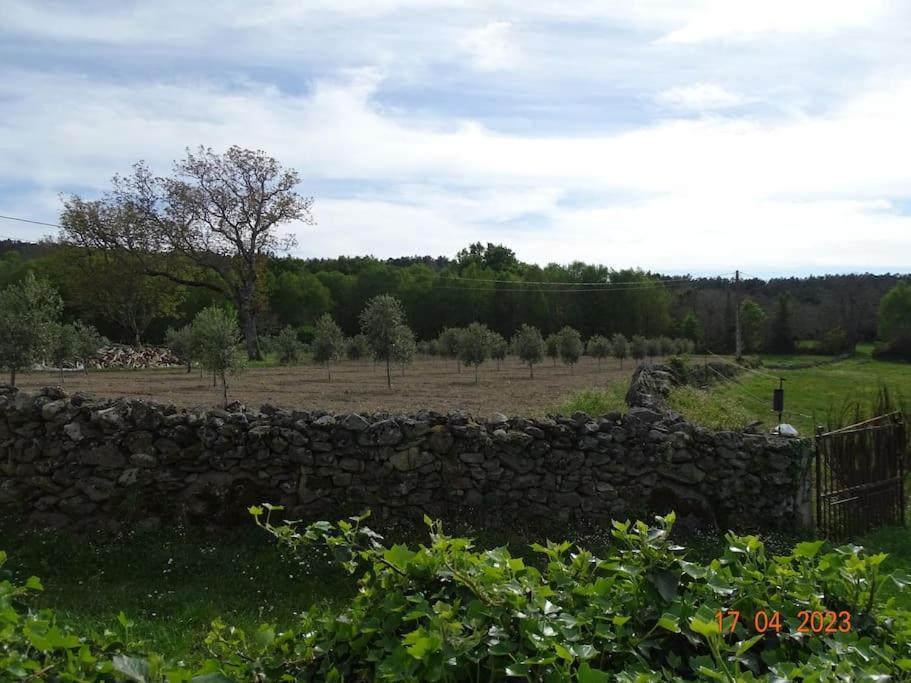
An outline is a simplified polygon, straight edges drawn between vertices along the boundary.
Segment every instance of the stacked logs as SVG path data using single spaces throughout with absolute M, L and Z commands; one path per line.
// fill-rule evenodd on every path
M 180 360 L 169 348 L 151 346 L 137 347 L 115 344 L 98 350 L 95 357 L 88 359 L 89 368 L 97 369 L 102 368 L 148 368 L 174 366 L 182 364 Z

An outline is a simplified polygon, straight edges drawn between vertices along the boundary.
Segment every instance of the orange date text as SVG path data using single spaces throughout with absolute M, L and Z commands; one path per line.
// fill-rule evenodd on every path
M 826 634 L 845 633 L 852 631 L 851 613 L 845 610 L 837 612 L 832 611 L 803 610 L 797 613 L 798 623 L 796 630 L 799 633 Z M 728 610 L 724 612 L 718 611 L 715 615 L 720 632 L 733 632 L 739 623 L 759 634 L 763 634 L 770 631 L 778 633 L 783 629 L 781 614 L 777 611 L 768 612 L 760 610 L 753 614 L 751 619 L 736 610 Z

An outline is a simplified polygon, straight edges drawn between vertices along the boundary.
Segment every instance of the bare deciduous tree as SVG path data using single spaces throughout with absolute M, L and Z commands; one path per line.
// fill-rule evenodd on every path
M 299 175 L 263 152 L 232 146 L 222 155 L 202 146 L 174 165 L 173 177 L 156 177 L 143 162 L 136 164 L 130 177 L 114 176 L 112 191 L 99 201 L 86 201 L 75 195 L 65 200 L 62 218 L 64 240 L 81 246 L 109 250 L 124 250 L 131 254 L 146 275 L 166 278 L 178 284 L 207 288 L 231 298 L 238 312 L 248 358 L 259 358 L 256 320 L 262 306 L 262 282 L 267 254 L 294 244 L 292 237 L 279 237 L 277 226 L 294 220 L 314 224 L 311 209 L 313 200 L 296 194 Z

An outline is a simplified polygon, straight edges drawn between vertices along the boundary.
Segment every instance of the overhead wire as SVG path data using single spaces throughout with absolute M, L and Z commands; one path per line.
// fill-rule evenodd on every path
M 705 351 L 709 354 L 725 363 L 752 373 L 775 380 L 782 379 L 779 377 L 761 372 L 757 370 L 734 363 L 708 350 Z M 767 405 L 767 400 L 759 398 L 747 391 L 742 383 L 732 378 L 727 378 L 712 367 L 708 368 L 725 379 L 727 379 L 742 387 L 744 392 L 757 399 Z M 811 420 L 815 420 L 815 416 L 806 414 L 793 410 L 784 410 L 783 413 L 800 416 Z
M 722 357 L 707 349 L 706 350 L 707 353 L 727 364 L 732 365 L 748 372 L 767 377 L 777 381 L 777 380 L 781 379 L 779 376 L 773 375 L 756 370 L 756 369 L 747 367 L 733 362 Z
M 473 278 L 451 275 L 444 275 L 440 277 L 445 280 L 452 280 L 485 283 L 498 283 L 518 285 L 525 284 L 556 286 L 595 286 L 612 287 L 635 286 L 675 283 L 698 284 L 691 278 L 670 278 L 647 281 L 636 281 L 620 282 L 602 281 L 580 282 L 537 281 L 527 280 L 514 280 Z
M 4 215 L 0 215 L 0 219 L 15 221 L 51 227 L 62 228 L 63 226 L 46 222 Z

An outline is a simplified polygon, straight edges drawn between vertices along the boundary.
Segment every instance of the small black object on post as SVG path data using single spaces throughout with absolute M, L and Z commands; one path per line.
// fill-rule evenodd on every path
M 779 388 L 773 389 L 773 405 L 772 407 L 773 411 L 778 413 L 778 432 L 780 436 L 780 429 L 782 418 L 784 403 L 784 393 L 783 386 L 784 378 L 779 378 L 780 382 Z

